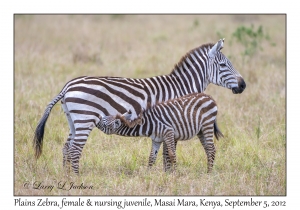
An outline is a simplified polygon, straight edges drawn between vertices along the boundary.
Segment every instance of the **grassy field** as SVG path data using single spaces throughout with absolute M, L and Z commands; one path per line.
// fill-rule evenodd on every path
M 14 22 L 15 37 L 14 50 L 15 61 L 14 86 L 14 195 L 20 195 L 286 195 L 286 24 L 284 15 L 126 15 L 48 15 L 16 15 Z M 66 82 L 78 76 L 115 76 L 139 78 L 168 74 L 186 52 L 205 43 L 214 43 L 225 36 L 224 52 L 244 78 L 248 86 L 241 95 L 234 95 L 230 90 L 211 84 L 206 91 L 217 101 L 219 110 L 218 115 L 219 126 L 225 137 L 216 143 L 217 151 L 214 169 L 211 174 L 206 174 L 206 156 L 198 139 L 178 143 L 177 154 L 177 172 L 170 174 L 163 172 L 162 154 L 160 150 L 155 168 L 146 170 L 152 141 L 147 138 L 129 138 L 112 135 L 105 135 L 96 129 L 91 133 L 80 160 L 80 176 L 67 177 L 62 166 L 62 147 L 68 135 L 68 123 L 59 103 L 54 107 L 47 122 L 44 139 L 43 154 L 39 160 L 35 161 L 32 143 L 34 130 L 47 105 L 59 92 Z M 56 187 L 65 183 L 65 189 L 69 188 L 72 182 L 76 185 L 83 185 L 91 189 L 78 189 L 64 190 Z

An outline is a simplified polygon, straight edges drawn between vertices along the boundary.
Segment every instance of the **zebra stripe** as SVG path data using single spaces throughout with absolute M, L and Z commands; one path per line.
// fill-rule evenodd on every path
M 54 104 L 61 100 L 63 109 L 67 117 L 70 130 L 70 133 L 63 150 L 64 159 L 64 163 L 71 163 L 74 172 L 79 174 L 79 160 L 84 144 L 88 137 L 91 131 L 99 121 L 100 116 L 116 115 L 132 110 L 131 118 L 127 120 L 127 124 L 131 127 L 140 122 L 140 115 L 148 106 L 152 106 L 159 102 L 180 97 L 192 93 L 200 93 L 204 91 L 210 83 L 212 83 L 231 89 L 234 94 L 242 93 L 246 86 L 245 82 L 241 76 L 233 67 L 230 61 L 220 51 L 223 45 L 224 40 L 219 40 L 215 45 L 211 44 L 206 44 L 192 50 L 186 54 L 168 75 L 165 75 L 142 79 L 136 79 L 116 77 L 93 77 L 85 76 L 76 78 L 68 82 L 54 100 L 49 103 L 43 116 L 36 128 L 34 137 L 35 155 L 37 159 L 42 154 L 42 145 L 45 126 L 47 119 Z M 87 135 L 78 137 L 77 133 L 84 133 Z M 82 147 L 73 146 L 73 144 L 82 145 Z M 77 154 L 74 156 L 69 154 Z M 80 143 L 75 142 L 80 141 Z
M 191 94 L 175 99 L 160 103 L 144 111 L 142 117 L 142 123 L 131 128 L 127 127 L 122 116 L 105 116 L 101 118 L 97 126 L 100 130 L 107 134 L 115 134 L 123 136 L 142 136 L 151 137 L 152 141 L 152 147 L 149 158 L 149 166 L 151 167 L 155 162 L 159 148 L 162 142 L 166 145 L 163 152 L 164 154 L 164 166 L 165 170 L 169 170 L 173 167 L 176 168 L 176 146 L 178 141 L 183 140 L 188 140 L 197 135 L 201 143 L 205 150 L 207 157 L 207 162 L 208 172 L 212 171 L 216 151 L 214 145 L 213 136 L 214 132 L 217 139 L 223 136 L 217 126 L 216 120 L 217 114 L 217 106 L 215 101 L 209 96 L 203 93 Z

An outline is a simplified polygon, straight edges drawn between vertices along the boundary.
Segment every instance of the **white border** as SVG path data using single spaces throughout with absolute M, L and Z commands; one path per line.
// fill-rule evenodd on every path
M 298 127 L 298 123 L 296 120 L 299 115 L 298 111 L 300 91 L 298 77 L 299 68 L 297 63 L 299 54 L 299 17 L 297 6 L 285 1 L 266 1 L 262 3 L 261 1 L 254 1 L 242 3 L 239 1 L 200 1 L 167 1 L 165 2 L 153 0 L 148 2 L 138 1 L 117 1 L 113 0 L 107 1 L 60 1 L 56 0 L 47 2 L 41 1 L 6 1 L 1 2 L 0 24 L 2 26 L 0 35 L 1 49 L 1 97 L 1 129 L 2 133 L 1 146 L 1 187 L 0 191 L 1 199 L 1 206 L 6 207 L 14 207 L 14 199 L 19 197 L 13 197 L 13 114 L 13 90 L 13 29 L 13 15 L 16 13 L 178 13 L 274 13 L 287 14 L 287 157 L 288 161 L 287 168 L 287 197 L 252 197 L 258 200 L 286 200 L 289 208 L 297 207 L 299 183 L 298 179 L 299 171 L 299 166 L 298 162 L 299 156 L 299 138 L 296 134 Z M 59 203 L 63 197 L 51 197 L 51 200 L 57 200 Z M 211 200 L 225 199 L 225 197 L 207 198 Z M 230 197 L 230 199 L 241 199 L 244 197 Z M 172 197 L 163 197 L 166 199 L 172 199 Z M 196 197 L 186 197 L 197 200 Z M 107 199 L 110 197 L 105 197 L 101 199 Z M 152 200 L 157 197 L 150 197 Z M 102 197 L 97 197 L 98 201 Z M 76 199 L 75 196 L 70 199 Z M 88 196 L 82 199 L 88 199 Z M 131 197 L 125 197 L 127 200 Z M 246 200 L 250 197 L 245 197 Z

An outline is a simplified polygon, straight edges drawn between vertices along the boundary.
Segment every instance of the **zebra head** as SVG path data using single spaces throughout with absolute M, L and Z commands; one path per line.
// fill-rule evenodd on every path
M 208 53 L 210 66 L 210 75 L 209 82 L 221 86 L 231 89 L 234 94 L 238 94 L 243 92 L 246 87 L 246 84 L 244 80 L 240 74 L 235 69 L 228 58 L 220 51 L 223 47 L 224 42 L 224 38 L 222 39 L 221 39 L 210 49 Z
M 100 120 L 98 124 L 95 126 L 98 128 L 103 132 L 106 134 L 110 135 L 111 134 L 116 134 L 118 129 L 123 125 L 125 125 L 121 123 L 125 120 L 129 120 L 130 119 L 132 114 L 131 111 L 127 112 L 122 115 L 112 116 L 112 115 L 101 117 L 100 115 Z
M 99 122 L 96 126 L 98 128 L 106 134 L 108 134 L 108 135 L 116 133 L 117 130 L 121 125 L 122 124 L 120 119 L 116 119 L 116 117 L 111 115 L 109 116 L 100 117 L 100 121 Z

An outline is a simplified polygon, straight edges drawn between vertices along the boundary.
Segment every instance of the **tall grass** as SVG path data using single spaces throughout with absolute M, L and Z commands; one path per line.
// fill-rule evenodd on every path
M 15 61 L 14 154 L 14 195 L 286 195 L 286 96 L 285 15 L 251 15 L 245 16 L 221 15 L 56 15 L 15 15 Z M 234 66 L 243 76 L 247 84 L 246 90 L 241 95 L 235 95 L 225 88 L 210 85 L 206 91 L 217 101 L 219 110 L 218 115 L 219 126 L 225 137 L 216 143 L 217 150 L 214 168 L 212 174 L 206 174 L 207 163 L 204 151 L 200 143 L 196 138 L 185 142 L 179 142 L 177 151 L 178 167 L 176 173 L 163 173 L 161 150 L 153 170 L 148 170 L 147 165 L 152 141 L 147 138 L 131 138 L 105 135 L 95 128 L 90 135 L 80 160 L 80 176 L 67 176 L 62 166 L 62 147 L 68 135 L 68 123 L 59 104 L 54 107 L 46 124 L 43 153 L 39 160 L 35 161 L 32 143 L 34 130 L 48 102 L 59 92 L 66 82 L 75 77 L 84 75 L 99 76 L 115 76 L 141 78 L 170 73 L 173 67 L 187 51 L 208 42 L 216 42 L 221 34 L 226 38 L 223 53 L 230 58 Z M 241 25 L 248 28 L 252 25 L 262 27 L 269 37 L 268 41 L 259 41 L 260 49 L 243 62 L 245 48 L 232 36 Z M 66 186 L 73 182 L 78 185 L 94 186 L 91 189 L 81 189 L 63 190 L 56 187 L 52 190 L 46 189 L 39 190 L 25 184 L 40 183 L 42 187 L 67 182 Z

